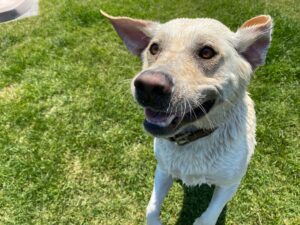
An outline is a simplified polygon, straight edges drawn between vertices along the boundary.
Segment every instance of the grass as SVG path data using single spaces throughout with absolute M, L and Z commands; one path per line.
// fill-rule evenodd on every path
M 129 79 L 138 72 L 141 64 L 137 58 L 129 54 L 107 21 L 99 15 L 100 8 L 114 15 L 125 15 L 156 20 L 164 22 L 175 17 L 213 17 L 222 21 L 234 30 L 247 19 L 259 14 L 271 14 L 276 22 L 272 43 L 265 66 L 257 70 L 249 90 L 256 104 L 258 121 L 257 136 L 258 144 L 247 174 L 237 194 L 224 211 L 219 224 L 272 225 L 300 225 L 300 154 L 299 141 L 300 79 L 299 19 L 300 11 L 298 1 L 235 1 L 231 0 L 221 1 L 188 0 L 184 1 L 120 1 L 102 1 L 40 0 L 40 16 L 0 25 L 0 224 L 101 224 L 105 225 L 120 224 L 143 224 L 145 207 L 150 196 L 155 165 L 151 138 L 143 132 L 141 124 L 143 114 L 132 100 L 129 88 Z M 212 191 L 206 187 L 191 189 L 184 188 L 177 181 L 164 203 L 162 217 L 165 224 L 190 225 L 207 203 Z

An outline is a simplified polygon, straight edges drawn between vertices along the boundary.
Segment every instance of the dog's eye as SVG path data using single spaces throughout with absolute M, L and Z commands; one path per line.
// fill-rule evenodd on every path
M 159 51 L 159 45 L 157 43 L 153 43 L 153 45 L 152 43 L 149 50 L 152 55 L 156 55 Z
M 198 56 L 204 59 L 210 59 L 216 55 L 216 52 L 211 47 L 207 46 L 204 47 L 199 51 Z

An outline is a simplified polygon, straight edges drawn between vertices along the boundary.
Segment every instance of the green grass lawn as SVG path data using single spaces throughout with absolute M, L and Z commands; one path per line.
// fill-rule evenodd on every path
M 234 30 L 246 20 L 258 14 L 269 14 L 273 16 L 275 23 L 272 43 L 265 66 L 257 70 L 249 90 L 255 102 L 258 120 L 257 135 L 258 145 L 246 176 L 233 200 L 229 202 L 218 224 L 253 225 L 300 225 L 300 149 L 299 144 L 300 116 L 300 24 L 300 3 L 295 0 L 240 1 L 228 0 L 220 1 L 188 0 L 183 1 L 151 0 L 134 1 L 100 0 L 77 1 L 73 0 L 40 0 L 40 16 L 0 25 L 0 224 L 64 224 L 135 225 L 144 223 L 144 211 L 151 193 L 155 162 L 152 149 L 152 138 L 143 132 L 142 125 L 143 116 L 140 108 L 133 102 L 129 88 L 130 79 L 138 72 L 141 64 L 138 58 L 130 55 L 109 23 L 99 14 L 101 8 L 113 15 L 125 15 L 156 20 L 163 22 L 176 17 L 212 17 L 220 20 Z M 163 206 L 162 219 L 165 224 L 190 225 L 208 203 L 212 190 L 206 186 L 199 188 L 185 188 L 177 181 L 172 188 Z

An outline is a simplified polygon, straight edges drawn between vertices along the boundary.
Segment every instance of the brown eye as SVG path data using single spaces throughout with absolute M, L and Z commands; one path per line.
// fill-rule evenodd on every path
M 206 46 L 204 47 L 199 51 L 198 56 L 204 59 L 210 59 L 216 55 L 216 52 L 210 47 Z
M 156 55 L 159 51 L 159 45 L 155 43 L 153 43 L 152 45 L 151 43 L 150 49 L 149 49 L 151 54 L 154 55 Z

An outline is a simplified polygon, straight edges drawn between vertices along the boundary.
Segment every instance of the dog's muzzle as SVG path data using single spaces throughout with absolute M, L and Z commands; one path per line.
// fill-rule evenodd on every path
M 202 94 L 206 96 L 205 100 L 199 101 L 199 106 L 192 108 L 186 112 L 177 112 L 177 106 L 175 110 L 171 107 L 171 99 L 174 86 L 171 76 L 163 72 L 153 71 L 149 70 L 141 73 L 133 82 L 135 89 L 135 97 L 138 103 L 143 106 L 145 115 L 144 126 L 146 130 L 154 136 L 167 137 L 174 135 L 178 129 L 201 118 L 210 111 L 215 104 L 216 100 L 215 92 L 208 88 L 202 91 Z

